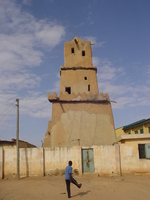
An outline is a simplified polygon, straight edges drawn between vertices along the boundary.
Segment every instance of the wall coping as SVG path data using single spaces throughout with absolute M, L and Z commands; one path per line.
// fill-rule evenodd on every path
M 136 140 L 141 139 L 150 139 L 150 133 L 146 133 L 148 134 L 133 134 L 129 135 L 131 134 L 126 134 L 120 135 L 117 139 L 118 142 L 121 142 L 123 140 L 133 140 L 138 139 Z

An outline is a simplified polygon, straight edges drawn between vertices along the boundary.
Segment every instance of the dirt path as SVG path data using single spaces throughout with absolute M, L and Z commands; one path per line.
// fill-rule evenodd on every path
M 134 176 L 112 177 L 99 177 L 95 175 L 93 176 L 89 176 L 75 177 L 78 182 L 82 182 L 83 185 L 81 189 L 79 189 L 73 185 L 71 187 L 71 193 L 72 199 L 76 200 L 80 199 L 85 200 L 89 199 L 90 200 L 99 200 L 97 199 L 106 200 L 150 200 L 150 176 Z M 64 176 L 58 176 L 54 177 L 30 177 L 18 180 L 14 179 L 8 179 L 0 180 L 0 200 L 34 200 L 32 199 L 41 200 L 56 200 L 60 199 L 63 200 L 68 199 L 66 192 L 66 187 L 64 179 Z

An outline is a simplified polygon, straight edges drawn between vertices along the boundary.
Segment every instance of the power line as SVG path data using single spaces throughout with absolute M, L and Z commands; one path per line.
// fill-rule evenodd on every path
M 8 121 L 5 121 L 4 125 L 2 127 L 1 131 L 1 135 L 3 135 L 6 131 L 9 125 L 11 119 L 13 115 L 11 114 L 13 114 L 15 109 L 14 110 L 15 106 L 14 104 L 14 106 L 11 110 L 10 112 L 11 112 L 8 117 L 7 120 Z M 6 129 L 5 127 L 6 124 Z M 4 128 L 5 128 L 5 129 L 4 130 Z
M 11 104 L 0 114 L 2 117 L 0 118 L 0 122 L 1 121 L 9 110 L 9 109 L 12 105 L 14 108 L 14 104 L 13 103 Z
M 7 105 L 13 102 L 14 102 L 14 98 L 13 101 L 11 100 L 12 101 L 8 100 L 0 100 L 0 103 L 3 104 Z
M 14 100 L 15 98 L 16 97 L 10 98 L 6 97 L 2 95 L 0 95 L 0 97 L 1 97 L 8 100 Z

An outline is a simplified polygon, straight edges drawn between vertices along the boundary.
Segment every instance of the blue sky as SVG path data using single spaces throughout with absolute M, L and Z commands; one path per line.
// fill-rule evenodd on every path
M 53 93 L 55 90 L 59 95 L 59 86 L 60 82 L 59 71 L 60 66 L 64 64 L 64 42 L 72 40 L 76 35 L 82 39 L 87 39 L 94 43 L 92 47 L 93 61 L 93 65 L 97 67 L 98 71 L 97 73 L 99 92 L 108 92 L 111 100 L 115 100 L 118 103 L 112 103 L 115 126 L 116 128 L 136 121 L 141 119 L 150 117 L 150 17 L 150 0 L 87 0 L 24 0 L 0 0 L 0 98 L 0 139 L 9 140 L 16 137 L 16 118 L 17 110 L 15 104 L 18 97 L 20 101 L 20 127 L 19 131 L 20 139 L 41 146 L 47 128 L 48 122 L 51 118 L 51 105 L 47 99 L 47 92 Z

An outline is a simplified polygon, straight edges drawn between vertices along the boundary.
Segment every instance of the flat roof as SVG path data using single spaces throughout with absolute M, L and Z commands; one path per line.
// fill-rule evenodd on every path
M 123 140 L 127 140 L 140 139 L 150 139 L 150 133 L 146 133 L 148 134 L 126 134 L 120 135 L 117 139 L 118 143 L 119 142 Z

